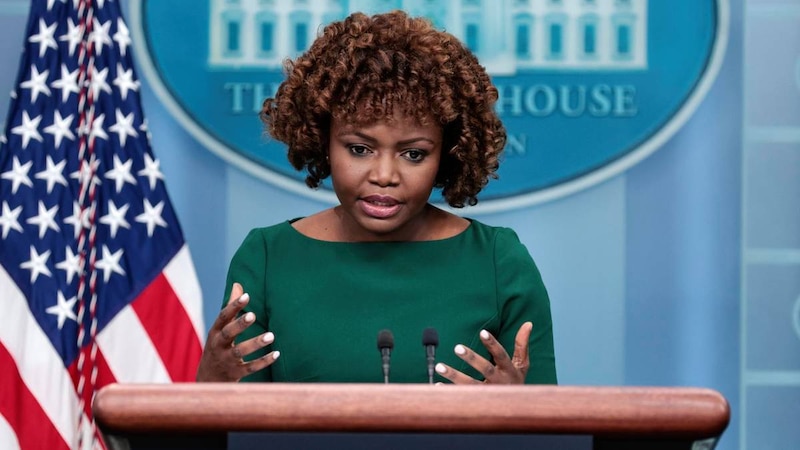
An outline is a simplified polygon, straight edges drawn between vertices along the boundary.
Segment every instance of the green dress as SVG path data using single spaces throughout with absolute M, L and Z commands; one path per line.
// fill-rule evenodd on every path
M 471 219 L 467 229 L 454 237 L 432 241 L 406 242 L 330 242 L 313 239 L 297 232 L 288 221 L 269 227 L 252 230 L 232 258 L 225 292 L 230 293 L 233 281 L 240 283 L 251 299 L 245 310 L 255 312 L 256 322 L 236 339 L 241 341 L 271 330 L 275 335 L 275 342 L 264 351 L 279 350 L 282 355 L 271 367 L 247 377 L 242 381 L 319 382 L 383 382 L 381 356 L 376 344 L 379 330 L 390 329 L 394 336 L 390 383 L 428 383 L 426 355 L 422 342 L 423 329 L 433 326 L 438 332 L 440 343 L 436 355 L 437 362 L 443 362 L 478 379 L 483 378 L 453 353 L 454 345 L 461 343 L 490 359 L 479 338 L 479 333 L 483 328 L 494 335 L 512 356 L 515 334 L 526 320 L 534 324 L 530 344 L 530 366 L 526 383 L 556 384 L 551 314 L 548 296 L 538 270 L 527 250 L 512 229 L 489 226 Z M 447 381 L 436 374 L 436 381 Z

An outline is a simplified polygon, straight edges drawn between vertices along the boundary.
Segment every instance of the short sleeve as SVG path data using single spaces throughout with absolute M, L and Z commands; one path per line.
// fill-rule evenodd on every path
M 223 307 L 227 304 L 233 283 L 237 282 L 241 284 L 245 293 L 249 293 L 250 301 L 242 312 L 253 312 L 256 317 L 256 321 L 246 329 L 236 339 L 237 343 L 256 337 L 268 331 L 269 321 L 266 310 L 265 285 L 266 280 L 267 248 L 263 232 L 259 229 L 251 231 L 242 243 L 234 255 L 229 266 L 223 303 Z M 272 381 L 270 367 L 245 377 L 241 381 Z M 245 359 L 250 360 L 262 356 L 270 351 L 270 345 L 250 355 Z
M 501 227 L 496 235 L 495 248 L 496 287 L 500 320 L 500 332 L 498 338 L 511 356 L 513 352 L 515 336 L 522 324 L 529 320 L 534 324 L 529 343 L 530 366 L 526 379 L 526 384 L 557 384 L 555 363 L 552 321 L 548 294 L 538 269 L 528 251 L 513 230 Z

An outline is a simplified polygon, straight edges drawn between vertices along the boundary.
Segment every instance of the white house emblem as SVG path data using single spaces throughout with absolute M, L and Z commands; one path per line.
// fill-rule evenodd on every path
M 322 26 L 356 11 L 370 13 L 398 9 L 429 18 L 436 26 L 454 34 L 473 50 L 492 76 L 501 96 L 496 108 L 510 133 L 499 180 L 490 184 L 480 198 L 484 209 L 503 209 L 560 197 L 611 177 L 652 153 L 686 121 L 711 85 L 721 63 L 728 32 L 728 0 L 452 0 L 196 0 L 188 10 L 183 2 L 172 0 L 132 0 L 132 24 L 146 40 L 138 45 L 144 70 L 171 111 L 208 148 L 247 171 L 298 193 L 333 201 L 335 196 L 327 189 L 308 191 L 301 175 L 289 165 L 281 144 L 264 141 L 257 115 L 264 98 L 272 94 L 283 78 L 282 61 L 306 50 Z M 164 17 L 182 17 L 180 29 Z

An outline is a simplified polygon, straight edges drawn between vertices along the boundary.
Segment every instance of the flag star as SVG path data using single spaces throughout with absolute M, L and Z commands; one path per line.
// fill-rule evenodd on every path
M 31 65 L 31 74 L 29 79 L 20 83 L 20 87 L 26 89 L 31 89 L 31 94 L 32 102 L 35 102 L 39 94 L 43 93 L 49 97 L 52 93 L 46 83 L 49 75 L 49 70 L 45 70 L 40 73 L 35 65 Z
M 83 273 L 83 262 L 79 254 L 73 254 L 71 247 L 67 246 L 66 249 L 65 259 L 55 265 L 55 268 L 66 271 L 66 279 L 68 284 L 72 283 L 73 276 Z
M 46 169 L 40 172 L 36 173 L 35 178 L 47 181 L 47 193 L 50 194 L 53 188 L 56 183 L 67 186 L 67 182 L 63 174 L 63 170 L 66 164 L 66 158 L 57 164 L 54 163 L 51 156 L 47 154 L 46 161 Z
M 115 113 L 116 119 L 116 123 L 108 128 L 110 132 L 117 133 L 122 147 L 125 146 L 128 136 L 134 137 L 138 137 L 138 134 L 133 126 L 133 122 L 135 118 L 135 114 L 132 112 L 125 116 L 120 109 L 116 109 Z
M 52 229 L 57 232 L 61 230 L 55 220 L 55 216 L 57 213 L 59 208 L 58 203 L 48 210 L 45 206 L 43 201 L 39 201 L 38 206 L 38 214 L 27 219 L 26 222 L 33 225 L 38 225 L 39 229 L 39 238 L 42 239 L 46 233 L 48 229 Z
M 108 69 L 107 67 L 99 71 L 95 67 L 91 67 L 91 78 L 89 82 L 89 85 L 92 92 L 92 97 L 95 101 L 98 100 L 98 97 L 100 90 L 109 94 L 112 92 L 111 88 L 106 80 L 108 76 Z
M 55 148 L 59 147 L 63 138 L 66 137 L 74 142 L 75 136 L 71 130 L 71 126 L 74 116 L 75 115 L 70 115 L 63 119 L 59 110 L 54 110 L 54 116 L 53 123 L 45 128 L 43 131 L 54 136 L 55 142 Z
M 88 39 L 93 42 L 95 51 L 97 55 L 102 55 L 103 45 L 113 45 L 109 34 L 111 21 L 107 21 L 101 24 L 97 18 L 93 18 L 92 30 Z
M 130 225 L 125 218 L 125 217 L 130 205 L 126 204 L 119 208 L 109 199 L 108 206 L 109 211 L 108 214 L 100 218 L 99 222 L 103 224 L 109 225 L 110 229 L 111 237 L 114 238 L 120 226 L 130 230 Z
M 18 221 L 18 218 L 22 210 L 22 206 L 21 205 L 11 210 L 7 202 L 2 202 L 2 213 L 0 216 L 0 227 L 2 227 L 2 235 L 3 239 L 7 238 L 9 231 L 13 229 L 21 233 L 24 231 Z
M 143 204 L 144 208 L 144 212 L 136 217 L 135 221 L 146 224 L 148 232 L 148 236 L 151 238 L 157 225 L 167 228 L 167 224 L 161 216 L 164 206 L 164 201 L 160 202 L 155 206 L 151 205 L 148 199 L 144 199 Z
M 49 47 L 50 48 L 57 49 L 58 47 L 54 38 L 54 34 L 57 26 L 57 22 L 55 22 L 49 26 L 45 22 L 41 17 L 39 20 L 39 32 L 28 39 L 29 42 L 39 44 L 39 58 L 43 57 Z
M 144 156 L 144 160 L 145 168 L 136 173 L 141 176 L 146 176 L 149 180 L 150 189 L 154 190 L 158 179 L 164 180 L 164 177 L 160 170 L 160 161 L 156 159 L 155 161 L 150 154 L 146 153 Z
M 69 72 L 67 66 L 62 64 L 61 69 L 61 78 L 53 81 L 50 85 L 55 89 L 61 89 L 62 95 L 62 103 L 66 103 L 71 93 L 76 93 L 77 95 L 80 91 L 78 84 L 79 69 Z
M 115 181 L 116 192 L 119 193 L 122 189 L 125 182 L 136 185 L 136 180 L 131 173 L 131 167 L 134 159 L 130 159 L 123 163 L 117 154 L 113 154 L 113 169 L 109 170 L 105 173 L 105 177 Z
M 148 142 L 151 141 L 151 135 L 146 118 L 143 118 L 142 122 L 139 128 L 140 131 L 144 132 L 147 138 Z
M 57 316 L 58 329 L 61 330 L 67 318 L 77 322 L 77 317 L 74 312 L 74 307 L 78 297 L 73 297 L 68 300 L 66 299 L 61 291 L 57 291 L 57 301 L 56 305 L 51 306 L 46 309 L 46 313 Z
M 104 140 L 108 140 L 108 136 L 104 128 L 105 114 L 101 114 L 94 118 L 91 123 L 91 129 L 89 133 L 89 140 L 92 141 L 98 137 Z
M 117 76 L 112 83 L 120 89 L 121 98 L 125 101 L 129 90 L 137 91 L 140 86 L 140 82 L 133 79 L 133 69 L 124 70 L 121 64 L 117 63 Z
M 83 38 L 83 26 L 79 24 L 75 25 L 72 18 L 68 18 L 68 32 L 65 34 L 59 37 L 59 41 L 69 41 L 69 56 L 72 57 L 74 52 L 78 45 L 82 42 Z
M 102 250 L 103 258 L 95 263 L 95 268 L 103 271 L 104 282 L 108 282 L 112 273 L 116 273 L 120 275 L 125 275 L 125 271 L 121 267 L 119 262 L 123 254 L 123 249 L 118 250 L 112 254 L 106 245 L 103 245 Z
M 99 165 L 99 160 L 97 160 L 95 155 L 92 155 L 91 160 L 87 162 L 84 159 L 81 163 L 79 170 L 70 174 L 70 178 L 78 180 L 79 184 L 83 186 L 92 187 L 89 185 L 99 185 L 103 183 L 97 174 L 97 169 Z
M 16 193 L 20 185 L 23 184 L 29 187 L 34 187 L 28 175 L 28 173 L 33 163 L 31 160 L 24 164 L 20 164 L 18 157 L 14 155 L 12 162 L 12 170 L 2 173 L 1 178 L 10 180 L 12 183 L 12 194 Z
M 117 32 L 113 36 L 114 41 L 116 41 L 120 48 L 120 52 L 122 56 L 126 56 L 127 48 L 132 42 L 129 31 L 124 21 L 120 18 L 118 18 L 117 23 Z
M 26 111 L 23 111 L 22 124 L 12 128 L 11 133 L 22 136 L 23 145 L 23 149 L 26 149 L 31 139 L 43 142 L 43 138 L 38 130 L 39 123 L 41 122 L 42 116 L 35 116 L 32 120 Z
M 64 219 L 65 224 L 73 226 L 74 236 L 75 240 L 79 237 L 81 230 L 90 228 L 90 224 L 89 219 L 90 209 L 86 209 L 82 210 L 80 205 L 77 201 L 73 201 L 73 205 L 72 214 Z
M 35 247 L 31 245 L 30 248 L 30 259 L 27 261 L 20 264 L 20 268 L 30 270 L 31 272 L 31 283 L 35 282 L 39 275 L 45 275 L 51 278 L 52 274 L 47 266 L 47 261 L 51 253 L 51 250 L 46 250 L 44 253 L 40 254 L 36 251 Z

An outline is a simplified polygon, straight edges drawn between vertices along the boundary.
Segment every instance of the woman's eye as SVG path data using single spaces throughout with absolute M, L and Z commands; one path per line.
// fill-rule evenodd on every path
M 405 158 L 413 162 L 418 162 L 422 161 L 425 157 L 426 156 L 425 152 L 418 150 L 409 150 L 404 153 Z
M 360 145 L 351 145 L 348 147 L 351 153 L 355 155 L 363 155 L 368 154 L 369 150 L 366 146 Z

